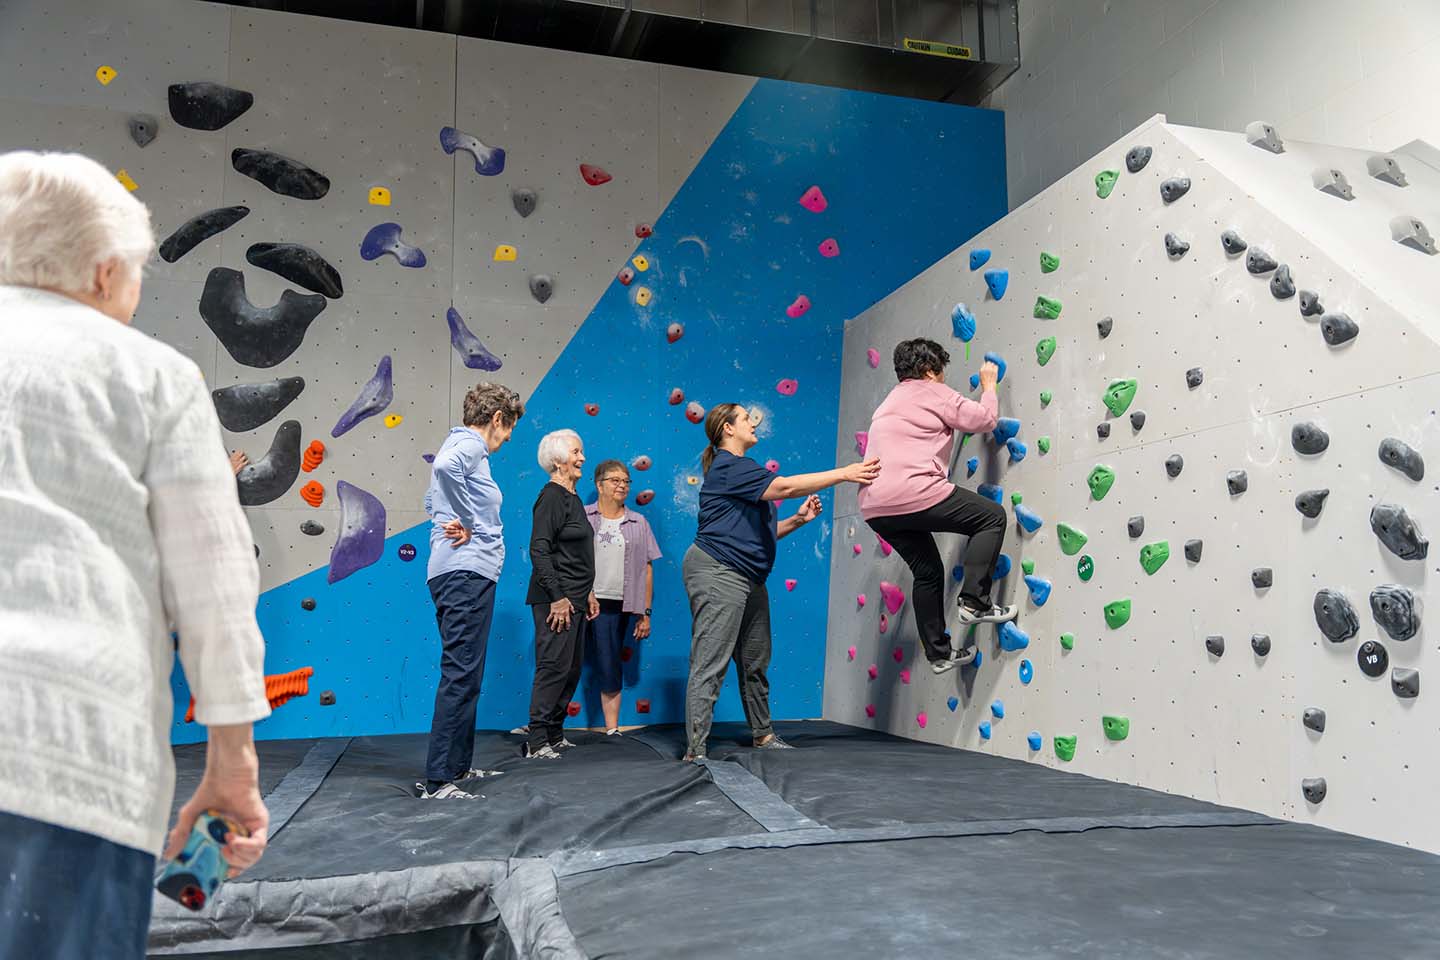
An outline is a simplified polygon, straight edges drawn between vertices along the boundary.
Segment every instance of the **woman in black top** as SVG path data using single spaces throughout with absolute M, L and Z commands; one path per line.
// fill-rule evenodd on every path
M 540 440 L 538 462 L 551 476 L 535 502 L 530 547 L 532 571 L 526 602 L 532 606 L 536 643 L 536 660 L 530 712 L 529 737 L 524 751 L 527 758 L 558 759 L 558 749 L 574 746 L 562 735 L 567 706 L 576 689 L 581 672 L 585 625 L 599 614 L 599 604 L 593 592 L 595 574 L 593 532 L 575 488 L 585 461 L 582 440 L 573 430 L 553 431 Z

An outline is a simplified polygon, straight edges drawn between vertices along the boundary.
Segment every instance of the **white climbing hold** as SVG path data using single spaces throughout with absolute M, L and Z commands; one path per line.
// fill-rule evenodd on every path
M 1256 120 L 1246 125 L 1245 132 L 1247 142 L 1253 145 L 1277 154 L 1284 152 L 1284 144 L 1274 126 L 1264 121 Z

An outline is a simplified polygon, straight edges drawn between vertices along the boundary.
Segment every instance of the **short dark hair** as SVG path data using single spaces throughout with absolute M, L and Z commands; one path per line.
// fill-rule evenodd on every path
M 941 373 L 949 363 L 950 357 L 947 351 L 938 343 L 928 339 L 918 338 L 900 342 L 894 349 L 893 358 L 894 370 L 899 381 L 922 379 L 927 372 Z

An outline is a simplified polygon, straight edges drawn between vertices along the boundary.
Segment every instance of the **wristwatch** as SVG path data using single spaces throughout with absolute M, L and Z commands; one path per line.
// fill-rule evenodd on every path
M 651 608 L 647 607 L 644 611 L 643 616 L 647 617 L 647 618 L 651 616 Z

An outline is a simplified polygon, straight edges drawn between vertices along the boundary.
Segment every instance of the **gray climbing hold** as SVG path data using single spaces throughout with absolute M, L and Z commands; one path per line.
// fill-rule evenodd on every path
M 1248 489 L 1248 476 L 1244 470 L 1233 470 L 1226 473 L 1226 483 L 1228 491 L 1231 496 L 1236 496 L 1245 493 Z
M 1178 454 L 1173 454 L 1165 460 L 1165 468 L 1168 475 L 1172 478 L 1178 477 L 1183 469 L 1184 464 L 1183 457 Z
M 322 706 L 333 706 L 336 702 L 336 696 L 333 690 L 325 690 L 320 693 L 319 698 L 319 704 Z
M 299 473 L 301 464 L 301 426 L 298 421 L 288 420 L 281 424 L 267 454 L 260 460 L 242 469 L 236 476 L 240 505 L 245 506 L 256 506 L 271 502 L 282 496 L 290 489 Z
M 1326 715 L 1323 709 L 1316 707 L 1306 707 L 1303 712 L 1302 717 L 1302 723 L 1305 727 L 1318 733 L 1324 733 L 1326 722 Z
M 1101 339 L 1107 338 L 1110 334 L 1113 328 L 1113 319 L 1108 316 L 1097 322 L 1097 330 Z
M 1223 636 L 1217 635 L 1210 635 L 1205 638 L 1205 644 L 1207 652 L 1218 659 L 1224 655 L 1225 644 Z
M 1428 540 L 1421 535 L 1414 522 L 1403 507 L 1388 503 L 1379 503 L 1370 512 L 1370 522 L 1373 532 L 1388 549 L 1398 557 L 1405 560 L 1424 560 L 1428 555 Z
M 1403 641 L 1410 639 L 1419 631 L 1421 619 L 1421 602 L 1409 588 L 1395 584 L 1383 584 L 1375 588 L 1370 595 L 1370 604 L 1373 618 L 1392 640 Z
M 1416 482 L 1423 480 L 1425 469 L 1423 458 L 1420 453 L 1403 441 L 1393 437 L 1388 437 L 1382 441 L 1379 447 L 1378 454 L 1382 463 L 1397 470 Z
M 537 195 L 533 190 L 525 189 L 517 189 L 512 192 L 512 204 L 519 215 L 523 218 L 530 216 L 536 208 L 538 199 Z
M 1313 519 L 1319 516 L 1330 493 L 1329 488 L 1318 488 L 1303 491 L 1297 495 L 1294 502 L 1297 510 L 1306 518 Z
M 1271 649 L 1271 641 L 1269 636 L 1264 634 L 1253 634 L 1251 638 L 1251 643 L 1252 649 L 1257 656 L 1263 657 L 1267 656 Z
M 1188 388 L 1195 389 L 1203 382 L 1204 376 L 1202 368 L 1197 367 L 1188 369 L 1185 375 Z
M 127 123 L 129 134 L 138 147 L 144 148 L 154 141 L 158 132 L 158 122 L 154 116 L 146 114 L 139 114 L 129 117 Z
M 1143 516 L 1138 515 L 1129 518 L 1127 522 L 1127 530 L 1128 536 L 1132 539 L 1138 538 L 1143 535 L 1145 525 L 1145 520 Z
M 1169 204 L 1183 197 L 1191 188 L 1191 178 L 1171 178 L 1161 182 L 1160 189 L 1163 202 Z
M 553 293 L 553 283 L 549 275 L 537 274 L 529 278 L 529 289 L 536 301 L 542 304 L 546 303 Z
M 1359 333 L 1358 325 L 1345 313 L 1330 313 L 1323 316 L 1320 321 L 1322 335 L 1327 344 L 1331 346 L 1338 346 L 1353 340 Z
M 1200 562 L 1203 550 L 1203 540 L 1199 539 L 1192 539 L 1186 541 L 1184 545 L 1184 555 L 1187 561 L 1194 563 Z
M 1357 664 L 1362 672 L 1368 677 L 1377 678 L 1384 674 L 1389 665 L 1388 651 L 1376 640 L 1368 640 L 1359 645 L 1357 652 Z
M 211 82 L 189 82 L 169 85 L 168 90 L 168 106 L 173 120 L 183 128 L 211 131 L 221 129 L 248 110 L 253 104 L 254 98 L 251 93 Z
M 1142 429 L 1146 421 L 1146 414 L 1142 411 L 1132 411 L 1130 414 L 1130 421 L 1133 430 L 1138 432 Z
M 1393 240 L 1397 242 L 1433 256 L 1437 251 L 1434 239 L 1423 222 L 1416 218 L 1404 214 L 1391 219 L 1390 228 Z
M 1299 294 L 1299 306 L 1302 316 L 1309 317 L 1323 314 L 1324 308 L 1320 300 L 1320 295 L 1316 292 L 1302 289 Z
M 1272 568 L 1266 567 L 1260 567 L 1252 570 L 1251 576 L 1252 586 L 1256 589 L 1265 589 L 1270 588 L 1273 584 L 1273 572 Z
M 303 164 L 271 152 L 237 147 L 232 153 L 232 165 L 236 171 L 255 180 L 277 194 L 298 199 L 320 199 L 328 193 L 330 182 L 328 178 Z
M 227 229 L 249 214 L 249 208 L 242 205 L 214 209 L 190 219 L 183 224 L 159 245 L 159 256 L 167 262 L 174 263 L 203 241 Z
M 1239 235 L 1234 229 L 1227 229 L 1221 233 L 1221 243 L 1227 255 L 1235 256 L 1247 249 L 1248 245 Z
M 1186 241 L 1180 239 L 1174 233 L 1168 232 L 1164 236 L 1164 242 L 1167 254 L 1171 259 L 1178 259 L 1190 250 L 1190 244 Z
M 1246 267 L 1248 272 L 1253 275 L 1260 275 L 1275 270 L 1278 266 L 1277 261 L 1264 250 L 1258 247 L 1253 247 L 1248 250 L 1246 258 Z
M 1287 264 L 1280 264 L 1271 278 L 1269 286 L 1272 296 L 1278 300 L 1288 299 L 1296 294 L 1296 288 L 1292 278 L 1290 269 Z
M 1245 129 L 1246 142 L 1276 154 L 1284 152 L 1284 144 L 1274 126 L 1264 121 L 1257 120 L 1249 123 Z
M 269 368 L 285 360 L 301 345 L 308 327 L 327 305 L 325 297 L 318 295 L 300 295 L 291 290 L 285 290 L 276 306 L 259 309 L 246 297 L 243 273 L 219 266 L 211 270 L 207 278 L 199 305 L 200 315 L 235 361 L 248 367 Z
M 1100 439 L 1105 439 L 1109 437 L 1110 431 L 1110 424 L 1107 422 L 1101 422 L 1096 426 L 1097 437 Z
M 1401 187 L 1407 186 L 1408 182 L 1404 173 L 1394 157 L 1385 155 L 1373 155 L 1367 159 L 1367 171 L 1370 176 Z
M 1332 642 L 1340 643 L 1355 636 L 1359 628 L 1358 618 L 1351 604 L 1344 595 L 1334 589 L 1324 588 L 1316 593 L 1313 602 L 1313 611 L 1319 629 Z
M 313 611 L 316 607 L 316 601 L 312 598 L 306 598 L 302 599 L 301 604 L 302 609 L 309 611 Z
M 1312 183 L 1316 189 L 1348 201 L 1354 199 L 1354 192 L 1347 178 L 1342 171 L 1333 168 L 1319 167 L 1312 170 Z
M 306 520 L 300 524 L 300 529 L 302 533 L 308 536 L 320 536 L 326 531 L 323 525 L 313 520 Z
M 1302 779 L 1302 793 L 1307 801 L 1317 805 L 1325 799 L 1327 792 L 1327 785 L 1324 777 Z
M 1296 452 L 1305 455 L 1314 455 L 1324 452 L 1328 447 L 1330 440 L 1327 432 L 1318 425 L 1311 421 L 1302 421 L 1293 425 L 1291 432 L 1291 443 Z
M 1150 161 L 1153 151 L 1150 146 L 1135 146 L 1128 151 L 1125 158 L 1126 167 L 1129 173 L 1134 174 L 1139 173 Z
M 316 251 L 304 245 L 293 243 L 266 243 L 254 243 L 247 249 L 246 258 L 252 265 L 272 272 L 313 292 L 332 299 L 343 297 L 343 285 L 338 271 Z
M 305 386 L 304 378 L 296 376 L 261 383 L 241 384 L 213 390 L 211 396 L 221 424 L 229 431 L 239 433 L 250 431 L 270 421 L 301 393 Z
M 1420 689 L 1420 676 L 1417 669 L 1397 667 L 1392 670 L 1391 679 L 1391 688 L 1396 697 L 1403 699 L 1412 699 L 1418 697 Z

